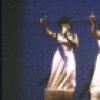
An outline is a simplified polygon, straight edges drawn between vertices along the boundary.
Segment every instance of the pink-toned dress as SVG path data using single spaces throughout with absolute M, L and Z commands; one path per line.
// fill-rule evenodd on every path
M 98 93 L 100 97 L 100 40 L 97 40 L 98 45 L 99 49 L 99 50 L 96 61 L 95 66 L 93 77 L 90 88 L 90 93 L 91 93 L 95 95 L 96 94 L 97 95 Z M 99 100 L 100 100 L 100 98 L 98 99 Z M 96 100 L 97 100 L 97 99 L 96 98 Z
M 57 40 L 57 44 L 58 46 L 53 58 L 52 66 L 51 69 L 51 73 L 54 73 L 57 69 L 58 73 L 62 70 L 67 71 L 65 72 L 69 75 L 71 73 L 73 73 L 73 77 L 71 81 L 74 86 L 76 86 L 76 62 L 74 56 L 73 49 L 70 50 L 66 45 L 62 44 L 61 43 L 61 42 L 65 42 L 68 43 L 67 39 L 63 36 L 62 36 L 59 34 L 58 33 Z M 71 34 L 68 38 L 71 40 L 72 38 L 73 40 L 73 36 Z

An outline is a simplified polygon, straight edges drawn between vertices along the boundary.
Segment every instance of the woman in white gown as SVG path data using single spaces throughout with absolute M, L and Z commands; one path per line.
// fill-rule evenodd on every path
M 46 17 L 40 19 L 40 22 L 45 32 L 51 37 L 56 40 L 57 40 L 57 50 L 56 50 L 54 55 L 52 64 L 51 68 L 51 72 L 49 81 L 48 86 L 49 89 L 64 89 L 66 90 L 67 88 L 71 88 L 76 86 L 76 64 L 73 52 L 73 49 L 76 49 L 78 45 L 78 39 L 77 34 L 71 34 L 70 31 L 69 31 L 72 26 L 72 21 L 70 17 L 68 16 L 64 16 L 62 17 L 58 20 L 58 24 L 60 28 L 61 32 L 59 33 L 53 32 L 49 30 L 46 26 Z
M 93 77 L 91 83 L 90 90 L 91 96 L 91 100 L 100 100 L 100 30 L 97 30 L 96 27 L 96 17 L 92 11 L 91 14 L 90 18 L 89 18 L 92 25 L 91 26 L 91 30 L 92 34 L 96 37 L 99 49 L 99 51 L 97 55 L 97 58 L 95 64 L 94 72 Z

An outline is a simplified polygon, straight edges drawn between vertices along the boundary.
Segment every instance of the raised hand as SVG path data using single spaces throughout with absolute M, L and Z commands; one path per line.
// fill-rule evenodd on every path
M 43 17 L 45 18 L 40 18 L 40 24 L 45 24 L 46 22 L 46 20 L 47 16 Z
M 96 17 L 92 11 L 91 14 L 89 18 L 89 19 L 91 23 L 95 23 L 96 21 Z

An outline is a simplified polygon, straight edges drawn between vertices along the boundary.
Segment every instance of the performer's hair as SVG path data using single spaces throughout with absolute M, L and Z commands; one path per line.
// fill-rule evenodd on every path
M 70 16 L 64 15 L 66 16 L 61 17 L 58 21 L 58 25 L 61 29 L 61 24 L 69 24 L 70 26 L 70 30 L 72 28 L 73 24 L 72 20 Z

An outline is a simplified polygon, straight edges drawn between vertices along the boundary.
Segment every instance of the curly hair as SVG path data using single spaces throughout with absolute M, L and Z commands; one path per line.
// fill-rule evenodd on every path
M 71 17 L 70 17 L 66 15 L 62 17 L 56 22 L 58 23 L 58 27 L 61 28 L 61 24 L 69 24 L 70 26 L 70 30 L 72 28 L 73 24 Z

